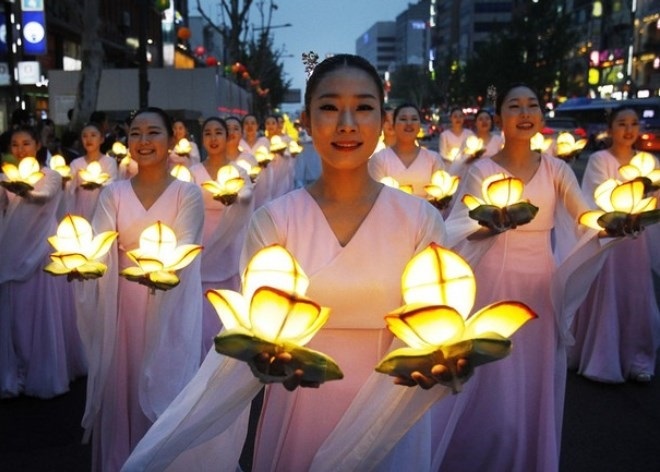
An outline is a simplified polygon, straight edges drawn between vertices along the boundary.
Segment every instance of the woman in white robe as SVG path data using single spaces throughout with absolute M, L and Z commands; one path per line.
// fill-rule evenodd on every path
M 92 469 L 102 471 L 114 471 L 119 469 L 145 432 L 190 379 L 198 368 L 200 354 L 202 301 L 199 257 L 179 272 L 180 284 L 167 291 L 156 290 L 119 276 L 121 270 L 134 265 L 126 252 L 139 248 L 141 231 L 159 221 L 173 229 L 178 245 L 202 242 L 203 204 L 200 190 L 195 184 L 180 181 L 171 176 L 168 169 L 168 146 L 173 142 L 169 118 L 161 109 L 149 108 L 137 112 L 130 125 L 128 141 L 130 153 L 139 165 L 139 173 L 131 179 L 113 182 L 101 192 L 93 222 L 94 232 L 117 231 L 119 235 L 109 254 L 106 274 L 78 292 L 85 341 L 89 355 L 89 368 L 86 409 L 83 421 L 87 437 L 92 433 Z
M 41 169 L 43 176 L 30 191 L 19 195 L 0 186 L 0 397 L 13 397 L 22 394 L 44 398 L 50 398 L 68 391 L 70 381 L 86 373 L 86 362 L 76 323 L 71 286 L 64 277 L 55 277 L 43 271 L 43 267 L 50 262 L 49 255 L 54 250 L 46 240 L 57 231 L 56 213 L 62 199 L 62 178 L 57 172 L 45 167 Z M 39 147 L 36 131 L 26 127 L 11 132 L 10 150 L 18 162 L 27 157 L 34 157 Z M 6 180 L 6 175 L 0 175 L 1 180 Z
M 401 275 L 407 261 L 433 241 L 443 243 L 446 234 L 439 214 L 429 203 L 378 183 L 368 175 L 367 163 L 381 131 L 383 90 L 377 72 L 362 57 L 338 54 L 320 63 L 308 82 L 304 122 L 322 159 L 323 173 L 318 181 L 306 188 L 299 189 L 261 208 L 253 217 L 245 250 L 245 260 L 264 245 L 279 242 L 289 249 L 310 277 L 309 296 L 332 309 L 331 319 L 313 339 L 311 346 L 332 355 L 344 371 L 345 379 L 321 385 L 319 389 L 301 388 L 288 392 L 280 385 L 268 386 L 256 441 L 254 470 L 431 470 L 430 425 L 425 413 L 431 404 L 449 393 L 445 387 L 429 388 L 448 376 L 446 366 L 440 366 L 431 379 L 416 372 L 397 381 L 406 385 L 420 385 L 430 389 L 396 387 L 388 376 L 374 372 L 375 365 L 396 343 L 384 327 L 383 316 L 401 304 Z M 125 471 L 206 469 L 234 471 L 246 429 L 247 406 L 262 386 L 245 364 L 210 352 L 197 375 L 143 439 L 125 465 Z M 290 390 L 301 383 L 295 373 L 283 382 Z M 460 375 L 465 375 L 464 364 L 459 367 Z

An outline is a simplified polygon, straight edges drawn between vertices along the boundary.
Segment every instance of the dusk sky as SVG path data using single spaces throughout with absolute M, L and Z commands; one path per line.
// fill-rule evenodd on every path
M 359 35 L 367 31 L 377 21 L 392 21 L 411 4 L 417 3 L 415 0 L 277 0 L 278 9 L 273 13 L 272 27 L 291 23 L 292 27 L 272 28 L 275 49 L 283 50 L 285 55 L 293 56 L 283 58 L 287 80 L 291 80 L 293 88 L 304 89 L 305 79 L 305 70 L 301 60 L 302 53 L 312 50 L 322 58 L 328 53 L 355 53 L 355 42 Z M 201 0 L 202 8 L 212 18 L 219 18 L 220 7 L 218 0 Z M 257 27 L 262 23 L 256 8 L 250 17 L 250 22 Z M 197 1 L 193 0 L 189 2 L 190 14 L 197 15 Z

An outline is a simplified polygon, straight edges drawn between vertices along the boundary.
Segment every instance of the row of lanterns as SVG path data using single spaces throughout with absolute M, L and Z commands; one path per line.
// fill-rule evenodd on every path
M 436 244 L 432 244 L 409 261 L 402 276 L 403 305 L 384 316 L 388 329 L 409 346 L 389 353 L 376 365 L 376 370 L 389 375 L 408 376 L 415 370 L 429 376 L 434 365 L 458 358 L 469 358 L 473 366 L 505 357 L 511 350 L 510 335 L 536 316 L 525 304 L 514 301 L 501 301 L 483 308 L 471 316 L 476 290 L 474 276 L 468 264 L 457 254 Z M 320 382 L 343 378 L 341 368 L 329 356 L 303 347 L 328 320 L 330 310 L 305 296 L 309 280 L 295 258 L 282 246 L 272 245 L 257 252 L 248 264 L 243 276 L 242 293 L 226 290 L 210 290 L 205 294 L 215 308 L 226 329 L 215 338 L 217 352 L 246 361 L 263 352 L 275 355 L 283 350 L 292 354 L 294 361 L 291 368 L 303 368 L 305 381 Z M 660 220 L 656 197 L 645 195 L 660 188 L 660 173 L 651 154 L 639 153 L 620 172 L 625 182 L 610 179 L 596 188 L 595 197 L 600 210 L 585 213 L 580 218 L 581 223 L 604 231 L 610 236 L 632 234 Z M 177 272 L 191 263 L 202 252 L 202 246 L 194 244 L 179 245 L 174 231 L 158 220 L 142 232 L 138 248 L 128 251 L 127 255 L 135 265 L 121 271 L 120 275 L 131 281 L 145 285 L 153 291 L 170 289 L 179 283 Z M 55 249 L 45 270 L 54 275 L 66 275 L 69 280 L 84 280 L 102 277 L 108 269 L 101 261 L 119 235 L 115 230 L 94 235 L 90 223 L 80 216 L 67 215 L 58 226 L 57 233 L 47 240 Z M 499 230 L 507 229 L 532 220 L 539 209 L 523 198 L 524 185 L 520 179 L 499 174 L 484 180 L 481 196 L 465 195 L 463 201 L 470 210 L 470 216 L 481 224 Z M 25 158 L 16 166 L 6 162 L 2 167 L 4 178 L 0 183 L 11 192 L 24 193 L 32 188 L 44 176 L 34 158 Z M 214 195 L 222 194 L 220 182 L 240 188 L 238 172 L 233 166 L 219 169 L 217 182 L 205 184 Z M 455 191 L 458 181 L 438 171 L 431 186 Z M 266 373 L 253 371 L 263 382 L 274 382 L 286 377 L 287 373 Z M 457 382 L 452 388 L 459 390 L 461 385 Z M 285 150 L 275 143 L 280 153 Z

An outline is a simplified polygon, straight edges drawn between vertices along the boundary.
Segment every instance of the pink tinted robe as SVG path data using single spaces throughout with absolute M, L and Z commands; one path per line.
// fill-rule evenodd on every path
M 67 392 L 71 380 L 86 373 L 86 361 L 77 327 L 71 288 L 65 277 L 55 277 L 43 271 L 43 267 L 50 262 L 49 253 L 56 251 L 46 240 L 57 232 L 56 214 L 62 195 L 60 174 L 50 169 L 42 168 L 44 177 L 36 183 L 28 198 L 18 196 L 0 187 L 0 397 L 12 397 L 20 394 L 48 398 Z
M 660 313 L 656 299 L 651 268 L 654 260 L 660 259 L 660 253 L 653 251 L 650 245 L 654 229 L 650 228 L 634 239 L 627 238 L 611 251 L 587 298 L 575 316 L 573 330 L 576 344 L 569 349 L 569 366 L 576 368 L 580 374 L 597 381 L 619 383 L 642 373 L 654 375 L 657 349 L 660 345 Z M 590 156 L 582 181 L 582 188 L 585 198 L 595 204 L 593 195 L 595 188 L 609 178 L 623 180 L 618 170 L 621 165 L 608 150 L 601 150 Z
M 456 135 L 451 129 L 446 129 L 440 134 L 439 145 L 439 154 L 444 161 L 449 164 L 458 156 L 458 152 L 464 144 L 467 137 L 474 135 L 474 132 L 464 127 L 460 135 Z
M 565 211 L 573 217 L 572 230 L 577 234 L 577 216 L 589 208 L 582 197 L 575 174 L 563 161 L 543 154 L 538 170 L 525 187 L 523 197 L 539 208 L 537 216 L 529 223 L 481 241 L 467 241 L 467 237 L 479 228 L 478 223 L 469 217 L 467 207 L 459 201 L 466 192 L 482 199 L 481 182 L 491 175 L 507 171 L 489 158 L 476 161 L 469 169 L 447 223 L 450 245 L 467 259 L 474 271 L 477 284 L 475 311 L 497 301 L 511 300 L 526 303 L 538 316 L 512 335 L 512 353 L 502 360 L 479 367 L 462 392 L 432 407 L 433 439 L 435 446 L 434 470 L 489 471 L 556 471 L 558 467 L 566 374 L 565 334 L 568 315 L 563 306 L 554 299 L 563 297 L 564 284 L 553 284 L 557 271 L 551 235 L 556 226 L 557 215 Z M 602 251 L 594 231 L 585 233 L 574 249 L 583 248 L 581 252 L 570 256 L 581 262 Z M 589 280 L 585 279 L 572 282 L 577 293 L 586 292 Z M 578 234 L 557 235 L 577 240 Z
M 255 212 L 246 244 L 246 258 L 264 246 L 279 242 L 290 250 L 310 279 L 308 296 L 320 304 L 331 308 L 330 319 L 309 344 L 311 348 L 321 350 L 335 359 L 345 374 L 344 379 L 323 384 L 319 389 L 300 388 L 288 393 L 281 385 L 266 386 L 265 400 L 256 440 L 254 470 L 431 470 L 430 425 L 426 412 L 431 404 L 449 393 L 448 389 L 438 386 L 429 390 L 396 386 L 391 377 L 374 372 L 374 367 L 387 351 L 400 345 L 385 328 L 384 315 L 401 305 L 401 275 L 409 259 L 433 241 L 441 243 L 445 240 L 444 226 L 438 212 L 425 201 L 384 186 L 372 209 L 350 242 L 342 247 L 329 227 L 321 210 L 306 190 L 298 189 Z M 261 386 L 245 364 L 210 352 L 195 378 L 169 407 L 140 443 L 123 469 L 127 471 L 188 470 L 193 466 L 201 470 L 235 470 L 247 424 L 246 409 Z
M 237 201 L 227 207 L 220 201 L 214 201 L 212 193 L 202 188 L 202 193 L 204 205 L 204 224 L 202 236 L 202 243 L 204 249 L 201 255 L 201 276 L 203 293 L 210 289 L 226 289 L 240 291 L 239 260 L 249 221 L 253 211 L 252 185 L 248 176 L 240 166 L 236 166 L 246 183 L 239 193 Z M 222 326 L 217 313 L 205 296 L 203 302 L 202 345 L 202 361 L 213 344 L 213 339 L 220 331 Z M 203 164 L 195 164 L 190 169 L 194 181 L 199 185 L 207 181 L 213 180 Z
M 73 160 L 70 166 L 72 179 L 66 186 L 66 212 L 84 217 L 86 220 L 91 221 L 96 205 L 102 187 L 92 190 L 88 190 L 81 187 L 82 180 L 79 175 L 79 171 L 85 169 L 88 164 L 84 157 L 80 157 Z M 105 154 L 100 157 L 99 161 L 102 171 L 110 175 L 110 179 L 106 185 L 118 178 L 118 167 L 115 159 Z
M 177 234 L 177 244 L 200 243 L 203 223 L 203 205 L 199 187 L 174 179 L 149 209 L 145 209 L 133 190 L 130 180 L 122 180 L 106 186 L 100 195 L 93 225 L 96 233 L 112 230 L 118 231 L 119 235 L 108 256 L 106 274 L 96 281 L 88 281 L 85 290 L 79 292 L 84 338 L 89 349 L 89 368 L 86 409 L 83 421 L 87 437 L 93 429 L 93 470 L 118 470 L 146 431 L 195 373 L 199 365 L 201 337 L 202 298 L 199 256 L 188 266 L 179 271 L 180 284 L 170 290 L 150 292 L 149 288 L 119 276 L 121 270 L 135 264 L 126 256 L 126 251 L 138 248 L 140 235 L 145 228 L 161 220 Z
M 437 170 L 443 169 L 444 165 L 438 153 L 432 151 L 420 146 L 418 155 L 407 168 L 391 147 L 388 147 L 372 155 L 369 161 L 369 170 L 371 177 L 378 181 L 387 176 L 394 178 L 401 185 L 412 185 L 414 195 L 424 198 L 428 196 L 423 186 L 430 184 L 432 174 Z

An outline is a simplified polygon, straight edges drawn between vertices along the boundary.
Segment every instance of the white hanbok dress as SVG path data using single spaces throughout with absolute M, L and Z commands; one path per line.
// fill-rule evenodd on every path
M 210 289 L 226 289 L 240 291 L 239 261 L 249 221 L 253 211 L 252 185 L 249 178 L 243 169 L 236 165 L 246 183 L 239 193 L 237 201 L 228 206 L 219 201 L 214 200 L 212 195 L 209 191 L 202 189 L 202 193 L 204 204 L 204 225 L 202 239 L 203 251 L 201 255 L 201 276 L 203 293 Z M 213 339 L 219 333 L 222 326 L 219 317 L 209 301 L 204 298 L 203 303 L 202 348 L 202 361 L 213 344 Z M 190 167 L 194 181 L 199 185 L 212 179 L 203 163 Z
M 108 271 L 97 281 L 86 281 L 83 289 L 78 291 L 78 297 L 81 332 L 89 353 L 89 368 L 86 409 L 83 421 L 87 437 L 92 431 L 92 469 L 106 471 L 119 470 L 131 451 L 160 414 L 193 376 L 199 366 L 201 337 L 202 300 L 199 256 L 179 273 L 180 284 L 167 291 L 155 291 L 119 276 L 120 270 L 134 265 L 125 252 L 138 248 L 141 232 L 159 220 L 174 230 L 179 245 L 191 243 L 200 244 L 204 213 L 201 192 L 195 184 L 173 180 L 150 208 L 144 208 L 134 191 L 130 179 L 112 183 L 101 191 L 93 222 L 95 232 L 114 230 L 120 233 L 107 259 Z
M 372 155 L 369 161 L 369 170 L 371 177 L 378 181 L 385 177 L 392 177 L 401 185 L 411 185 L 413 190 L 413 194 L 426 199 L 427 195 L 424 186 L 430 184 L 432 174 L 437 170 L 444 169 L 444 164 L 438 153 L 420 146 L 418 154 L 410 165 L 406 166 L 392 148 L 388 147 Z
M 88 163 L 83 156 L 73 160 L 70 166 L 72 178 L 72 180 L 66 184 L 66 195 L 65 199 L 67 212 L 81 216 L 90 221 L 91 221 L 96 205 L 102 187 L 95 189 L 86 189 L 81 186 L 82 180 L 79 175 L 79 172 L 87 167 Z M 118 178 L 118 168 L 116 160 L 110 156 L 103 154 L 98 161 L 101 166 L 102 171 L 110 175 L 110 180 L 105 184 L 108 184 Z
M 553 283 L 557 274 L 572 273 L 569 268 L 557 267 L 551 235 L 557 224 L 557 215 L 567 211 L 576 223 L 579 214 L 589 209 L 582 196 L 575 174 L 563 161 L 543 154 L 538 170 L 525 186 L 523 197 L 539 208 L 537 216 L 529 223 L 480 241 L 469 241 L 465 238 L 479 228 L 478 223 L 469 217 L 467 207 L 460 202 L 455 205 L 447 220 L 450 245 L 467 259 L 474 271 L 477 284 L 475 311 L 497 301 L 511 300 L 525 303 L 538 315 L 512 336 L 512 352 L 506 359 L 480 366 L 461 393 L 432 407 L 433 439 L 435 446 L 434 470 L 489 471 L 558 471 L 566 372 L 566 334 L 570 310 L 563 301 L 566 285 Z M 585 231 L 575 247 L 571 262 L 580 267 L 588 262 L 592 277 L 602 262 L 603 252 L 595 231 Z M 467 192 L 481 199 L 482 181 L 491 175 L 508 171 L 489 158 L 480 159 L 471 165 L 457 201 Z M 589 276 L 583 275 L 571 282 L 571 296 L 584 296 L 590 282 Z M 572 223 L 573 234 L 562 236 L 578 242 L 577 225 Z
M 330 319 L 308 345 L 322 351 L 337 360 L 345 375 L 344 379 L 323 384 L 319 389 L 300 388 L 288 393 L 281 385 L 268 385 L 256 440 L 254 470 L 301 470 L 324 471 L 349 470 L 431 470 L 430 425 L 427 411 L 431 404 L 449 394 L 449 390 L 439 386 L 429 390 L 396 386 L 390 377 L 374 372 L 375 365 L 397 342 L 384 326 L 384 315 L 401 304 L 401 275 L 409 259 L 433 241 L 443 243 L 445 236 L 444 224 L 437 211 L 425 201 L 385 186 L 358 231 L 345 246 L 340 245 L 316 202 L 304 188 L 296 190 L 255 212 L 246 245 L 246 257 L 268 244 L 281 243 L 290 250 L 310 278 L 309 297 L 331 310 Z M 173 403 L 140 443 L 125 466 L 124 471 L 187 470 L 235 470 L 246 428 L 246 408 L 261 386 L 244 364 L 210 352 L 196 377 Z
M 650 228 L 635 239 L 627 238 L 611 251 L 587 298 L 575 317 L 573 329 L 575 344 L 569 349 L 569 366 L 576 368 L 580 374 L 597 381 L 615 383 L 623 382 L 640 374 L 655 374 L 657 350 L 660 346 L 660 315 L 653 282 L 652 265 L 660 259 L 660 253 L 652 251 L 651 240 L 657 236 L 656 228 Z M 582 187 L 585 198 L 594 202 L 594 189 L 609 178 L 623 180 L 618 170 L 621 164 L 607 149 L 591 154 L 583 176 Z
M 11 397 L 23 394 L 44 398 L 50 398 L 68 391 L 70 381 L 86 373 L 86 360 L 77 327 L 71 285 L 63 276 L 56 277 L 44 272 L 43 267 L 50 262 L 49 254 L 54 251 L 46 239 L 56 233 L 57 225 L 56 214 L 62 198 L 62 181 L 59 173 L 47 168 L 41 168 L 45 176 L 36 183 L 29 197 L 21 197 L 0 187 L 0 397 Z

